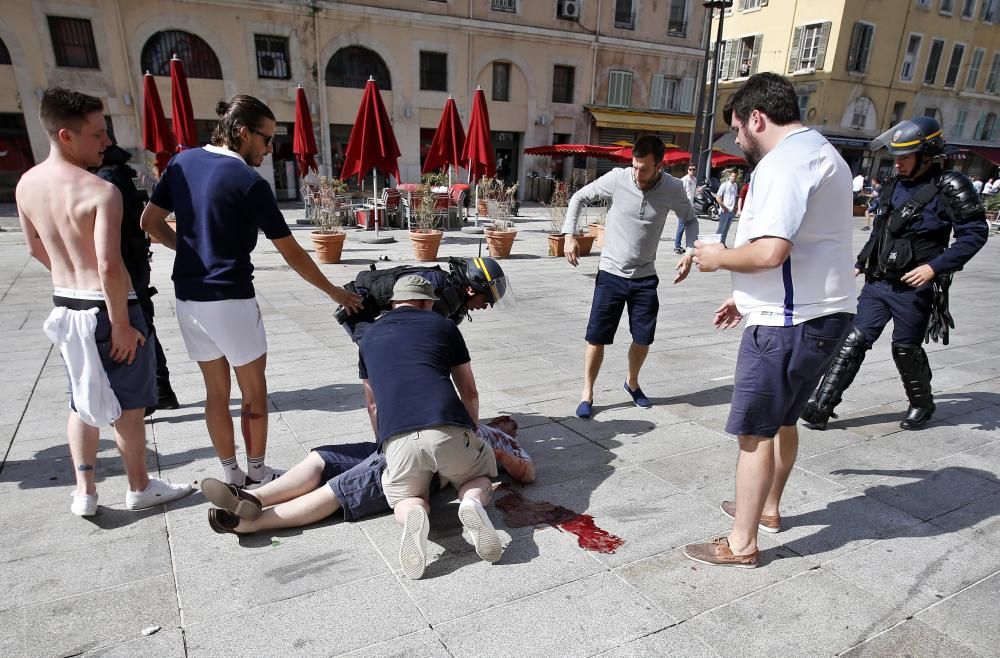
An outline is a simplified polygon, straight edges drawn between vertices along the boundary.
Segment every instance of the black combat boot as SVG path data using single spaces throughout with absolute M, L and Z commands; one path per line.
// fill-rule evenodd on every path
M 842 394 L 853 381 L 864 359 L 868 348 L 865 344 L 863 334 L 855 327 L 845 338 L 828 370 L 821 379 L 816 389 L 803 409 L 800 416 L 809 428 L 822 431 L 826 429 L 829 418 L 838 418 L 833 410 L 842 400 Z
M 928 423 L 936 409 L 933 399 L 931 384 L 932 373 L 926 353 L 921 346 L 897 343 L 892 344 L 892 355 L 903 382 L 904 388 L 910 405 L 904 418 L 900 423 L 900 428 L 909 430 L 920 429 Z

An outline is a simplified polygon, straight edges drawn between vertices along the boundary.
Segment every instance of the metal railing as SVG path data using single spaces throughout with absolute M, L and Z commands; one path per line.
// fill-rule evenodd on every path
M 516 4 L 517 0 L 491 0 L 491 9 L 495 11 L 499 11 L 512 13 L 516 13 Z

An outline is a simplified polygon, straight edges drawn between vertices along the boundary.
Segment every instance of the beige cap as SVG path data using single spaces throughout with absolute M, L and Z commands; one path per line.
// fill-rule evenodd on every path
M 415 275 L 406 275 L 398 279 L 394 285 L 391 300 L 396 302 L 401 301 L 424 300 L 437 301 L 439 297 L 435 297 L 433 285 L 428 281 L 422 277 Z

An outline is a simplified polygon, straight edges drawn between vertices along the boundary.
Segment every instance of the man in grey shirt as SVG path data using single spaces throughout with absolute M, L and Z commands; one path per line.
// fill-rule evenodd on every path
M 629 375 L 624 387 L 636 406 L 647 408 L 652 404 L 639 387 L 638 376 L 654 337 L 658 308 L 657 286 L 659 282 L 654 265 L 658 245 L 669 211 L 673 210 L 685 225 L 688 249 L 677 263 L 674 284 L 682 281 L 690 271 L 693 247 L 698 233 L 698 220 L 681 181 L 660 170 L 665 147 L 658 137 L 647 135 L 638 139 L 634 145 L 632 167 L 615 169 L 579 190 L 570 200 L 563 229 L 567 262 L 574 266 L 578 265 L 579 249 L 574 235 L 583 201 L 596 197 L 610 197 L 611 201 L 606 221 L 605 236 L 586 337 L 584 384 L 576 416 L 588 419 L 592 414 L 593 388 L 603 360 L 605 345 L 612 343 L 623 311 L 627 305 L 632 342 L 628 355 Z

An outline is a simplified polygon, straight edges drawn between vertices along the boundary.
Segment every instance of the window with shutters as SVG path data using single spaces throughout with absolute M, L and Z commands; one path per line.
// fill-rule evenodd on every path
M 420 51 L 419 55 L 420 61 L 420 89 L 431 91 L 447 91 L 447 53 L 428 51 Z
M 853 104 L 851 127 L 855 129 L 865 129 L 869 114 L 874 109 L 872 101 L 866 97 L 858 97 Z
M 739 5 L 740 11 L 744 11 L 757 9 L 768 4 L 768 0 L 740 0 Z
M 680 86 L 680 80 L 668 78 L 662 75 L 654 75 L 652 82 L 650 96 L 650 108 L 656 110 L 675 111 L 679 110 L 680 100 L 679 90 Z
M 98 59 L 91 22 L 89 19 L 54 16 L 47 16 L 48 24 L 57 66 L 71 68 L 99 69 Z
M 616 0 L 614 20 L 614 24 L 615 28 L 633 30 L 635 25 L 634 0 Z
M 981 0 L 980 20 L 986 23 L 992 23 L 996 21 L 998 13 L 998 9 L 1000 9 L 1000 0 Z
M 954 0 L 940 0 L 939 9 L 940 14 L 949 15 L 949 16 L 953 14 L 954 6 Z
M 627 71 L 611 70 L 609 76 L 608 105 L 614 107 L 630 107 L 631 101 L 632 73 Z
M 894 103 L 892 117 L 890 123 L 891 125 L 895 125 L 901 121 L 905 112 L 906 108 L 906 103 L 904 102 L 898 101 Z
M 913 80 L 917 60 L 922 42 L 922 35 L 916 34 L 910 34 L 908 38 L 907 45 L 904 56 L 900 77 L 901 81 L 908 82 Z
M 575 68 L 571 66 L 555 65 L 553 71 L 552 102 L 557 103 L 573 103 L 574 90 Z
M 978 84 L 978 77 L 980 73 L 983 61 L 985 57 L 985 49 L 981 48 L 976 48 L 973 53 L 967 73 L 965 84 L 965 89 L 974 91 Z
M 867 22 L 856 22 L 853 27 L 851 43 L 848 55 L 847 67 L 848 71 L 862 74 L 867 72 L 875 28 L 875 25 Z
M 994 54 L 984 91 L 996 94 L 1000 89 L 1000 52 L 994 53 Z
M 720 70 L 720 78 L 724 80 L 749 77 L 757 72 L 759 63 L 763 35 L 757 34 L 727 41 L 723 43 L 722 56 L 722 66 Z
M 276 36 L 257 34 L 255 38 L 255 44 L 258 73 L 258 78 L 281 79 L 290 79 L 291 75 L 289 63 L 288 44 L 288 38 Z
M 667 31 L 669 36 L 685 37 L 687 35 L 688 21 L 688 0 L 671 0 L 669 14 Z
M 968 112 L 964 109 L 960 109 L 957 114 L 956 119 L 951 129 L 949 136 L 951 138 L 961 138 L 963 135 Z
M 977 128 L 977 134 L 973 136 L 975 139 L 984 140 L 989 140 L 995 129 L 996 123 L 996 113 L 991 112 L 981 117 L 980 124 Z
M 795 27 L 793 32 L 792 45 L 789 58 L 788 73 L 794 73 L 800 71 L 806 72 L 823 69 L 825 62 L 825 56 L 831 30 L 832 23 L 825 22 Z
M 517 9 L 516 0 L 491 0 L 491 9 L 494 11 L 498 11 L 512 13 L 516 13 Z
M 944 39 L 932 39 L 932 44 L 930 49 L 923 79 L 923 83 L 927 85 L 931 85 L 935 84 L 937 74 L 945 43 Z
M 963 0 L 962 6 L 961 17 L 966 19 L 970 19 L 974 17 L 974 15 L 976 0 Z
M 956 85 L 960 67 L 964 56 L 965 44 L 955 43 L 953 49 L 948 67 L 944 84 L 944 88 L 952 88 Z
M 807 116 L 809 105 L 810 94 L 798 94 L 797 97 L 800 116 L 800 120 L 804 122 L 807 118 Z
M 492 100 L 497 101 L 510 101 L 510 80 L 511 64 L 507 62 L 493 62 L 492 87 Z

